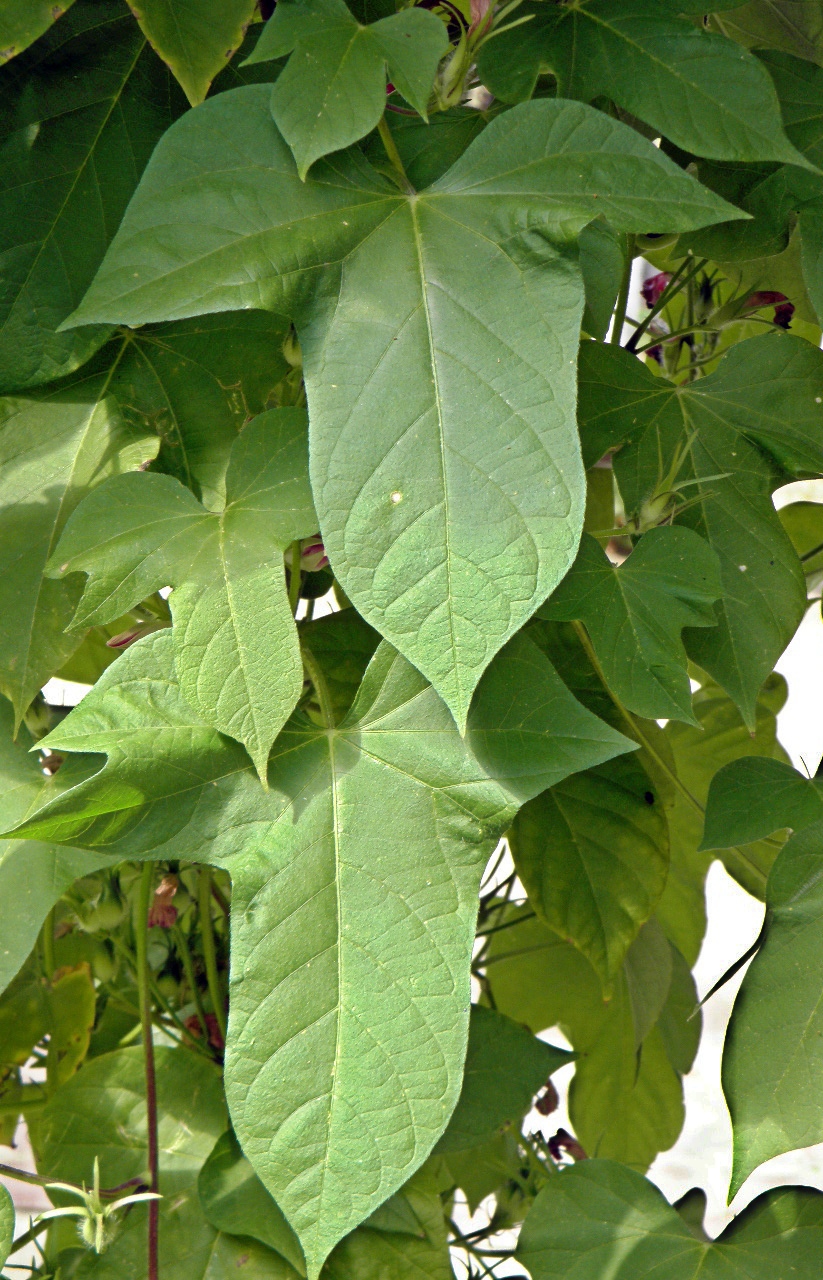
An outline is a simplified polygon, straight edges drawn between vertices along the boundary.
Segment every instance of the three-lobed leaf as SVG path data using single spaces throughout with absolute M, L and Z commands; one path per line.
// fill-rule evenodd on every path
M 119 477 L 96 489 L 74 513 L 50 562 L 50 571 L 59 576 L 85 571 L 89 578 L 75 618 L 75 627 L 109 622 L 161 587 L 172 585 L 176 669 L 184 696 L 209 724 L 244 743 L 262 779 L 271 745 L 302 693 L 303 675 L 298 638 L 287 591 L 282 553 L 292 541 L 309 536 L 316 526 L 308 475 L 305 410 L 280 408 L 260 415 L 241 432 L 232 449 L 226 480 L 226 504 L 223 512 L 208 512 L 176 479 L 152 474 Z
M 424 118 L 439 61 L 449 46 L 444 21 L 422 8 L 408 8 L 365 26 L 359 23 L 343 0 L 281 0 L 247 62 L 253 64 L 291 54 L 271 93 L 271 109 L 277 128 L 291 147 L 302 179 L 316 159 L 349 146 L 375 129 L 385 110 L 387 69 L 394 86 Z
M 516 1256 L 536 1280 L 647 1280 L 664 1274 L 668 1280 L 737 1280 L 774 1280 L 775 1275 L 814 1275 L 823 1242 L 823 1196 L 807 1188 L 783 1188 L 765 1193 L 745 1209 L 714 1242 L 699 1238 L 650 1181 L 611 1161 L 597 1160 L 571 1166 L 542 1189 L 522 1229 Z
M 485 675 L 463 740 L 438 694 L 386 643 L 375 654 L 354 706 L 340 726 L 321 727 L 299 712 L 280 735 L 269 763 L 269 793 L 257 788 L 235 746 L 204 724 L 180 697 L 174 676 L 172 638 L 162 633 L 135 644 L 45 743 L 65 751 L 107 752 L 104 770 L 38 812 L 21 830 L 128 856 L 176 857 L 225 863 L 232 875 L 232 989 L 225 1085 L 236 1132 L 253 1165 L 299 1236 L 313 1277 L 332 1247 L 407 1179 L 439 1139 L 459 1094 L 468 1025 L 470 964 L 480 875 L 497 839 L 524 801 L 561 778 L 634 746 L 580 706 L 527 638 L 515 638 Z M 385 797 L 389 778 L 392 814 L 403 813 L 403 823 L 389 820 Z
M 584 291 L 570 240 L 599 213 L 624 230 L 681 230 L 732 216 L 731 207 L 709 193 L 632 130 L 579 103 L 544 101 L 524 104 L 495 119 L 442 178 L 420 194 L 403 195 L 353 151 L 318 163 L 304 184 L 269 112 L 265 85 L 224 93 L 180 121 L 162 140 L 95 284 L 71 323 L 106 319 L 136 324 L 218 310 L 260 306 L 294 315 L 302 343 L 309 408 L 312 485 L 325 544 L 337 577 L 358 610 L 434 684 L 463 728 L 474 687 L 490 660 L 564 576 L 574 556 L 583 516 L 584 488 L 575 423 L 573 378 Z
M 580 620 L 585 623 L 599 664 L 610 688 L 628 709 L 646 718 L 673 718 L 694 723 L 686 655 L 680 634 L 684 627 L 717 626 L 717 619 L 712 606 L 722 595 L 718 557 L 706 541 L 684 527 L 652 529 L 640 539 L 622 566 L 614 567 L 593 536 L 584 535 L 574 566 L 539 614 L 551 620 Z

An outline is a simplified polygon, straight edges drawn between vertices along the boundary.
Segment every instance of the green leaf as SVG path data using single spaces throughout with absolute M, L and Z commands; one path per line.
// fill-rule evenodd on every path
M 281 0 L 247 62 L 254 63 L 292 54 L 271 92 L 271 110 L 275 123 L 293 152 L 302 179 L 316 159 L 349 146 L 375 129 L 385 110 L 387 72 L 398 90 L 424 118 L 438 65 L 448 46 L 446 27 L 439 17 L 422 9 L 406 9 L 366 26 L 359 24 L 343 0 Z
M 610 1002 L 605 1002 L 596 972 L 580 953 L 532 917 L 514 924 L 522 909 L 512 907 L 503 919 L 510 927 L 494 935 L 487 960 L 487 975 L 497 1009 L 537 1031 L 559 1026 L 579 1054 L 569 1094 L 570 1116 L 579 1139 L 589 1154 L 613 1157 L 644 1171 L 658 1153 L 674 1144 L 684 1121 L 680 1078 L 669 1060 L 660 1028 L 656 1027 L 646 1036 L 638 1055 L 636 1030 L 628 985 L 622 975 Z
M 688 963 L 677 948 L 671 945 L 672 958 L 671 979 L 668 995 L 657 1024 L 669 1061 L 679 1074 L 684 1075 L 690 1071 L 694 1063 L 700 1043 L 702 1027 L 702 1017 L 697 1009 L 699 1001 L 695 981 Z
M 214 0 L 204 5 L 202 0 L 132 0 L 131 8 L 145 36 L 154 49 L 169 66 L 183 89 L 190 104 L 194 107 L 204 100 L 213 79 L 232 57 L 241 43 L 256 6 L 256 0 Z
M 70 7 L 74 0 L 63 0 L 58 5 L 51 0 L 6 0 L 0 18 L 0 63 L 7 61 L 16 56 L 42 35 Z
M 4 68 L 0 131 L 0 200 L 4 277 L 0 303 L 0 390 L 14 390 L 49 381 L 75 370 L 102 344 L 110 329 L 99 324 L 61 333 L 55 331 L 87 289 L 155 145 L 185 104 L 172 89 L 169 73 L 147 45 L 126 7 L 117 0 L 79 0 L 33 49 Z
M 323 1272 L 324 1280 L 390 1280 L 455 1280 L 446 1243 L 439 1246 L 406 1234 L 391 1234 L 360 1228 L 340 1243 L 330 1257 Z
M 817 0 L 752 0 L 730 16 L 714 16 L 712 22 L 715 27 L 747 47 L 778 49 L 819 64 L 823 63 L 823 18 Z
M 125 423 L 110 392 L 106 374 L 76 379 L 64 389 L 29 397 L 0 399 L 0 466 L 4 480 L 0 512 L 0 572 L 5 588 L 5 602 L 0 619 L 0 690 L 14 705 L 16 726 L 41 686 L 64 664 L 78 646 L 82 636 L 65 634 L 80 595 L 76 585 L 43 579 L 43 571 L 69 515 L 84 496 L 100 480 L 145 466 L 157 451 L 158 439 Z
M 436 692 L 387 644 L 377 650 L 349 716 L 337 727 L 318 726 L 299 712 L 279 737 L 269 764 L 269 794 L 256 787 L 233 745 L 208 728 L 181 699 L 174 676 L 172 638 L 162 632 L 132 646 L 45 743 L 54 749 L 108 752 L 108 766 L 25 824 L 27 833 L 68 838 L 114 853 L 223 862 L 232 873 L 232 992 L 225 1080 L 234 1126 L 244 1150 L 300 1238 L 312 1278 L 333 1245 L 395 1191 L 422 1162 L 440 1136 L 459 1095 L 468 1026 L 470 966 L 479 880 L 487 860 L 521 803 L 569 773 L 631 748 L 632 744 L 580 707 L 532 643 L 518 636 L 483 677 L 464 740 Z M 385 778 L 391 778 L 391 811 L 405 813 L 403 826 L 387 821 Z
M 734 1194 L 757 1165 L 781 1153 L 817 1143 L 823 1139 L 823 1124 L 817 1102 L 823 1082 L 823 1013 L 821 1009 L 823 894 L 821 890 L 821 821 L 789 839 L 772 867 L 767 890 L 767 923 L 764 943 L 748 970 L 735 1003 L 724 1050 L 723 1086 L 732 1116 L 734 1135 L 734 1159 L 730 1194 Z
M 805 608 L 805 586 L 801 566 L 773 508 L 770 493 L 790 476 L 818 472 L 823 466 L 819 422 L 823 385 L 823 354 L 802 339 L 787 334 L 756 337 L 731 348 L 714 374 L 679 387 L 653 373 L 626 351 L 589 342 L 581 347 L 580 418 L 586 456 L 593 460 L 611 447 L 622 445 L 613 462 L 628 515 L 638 513 L 662 483 L 678 447 L 684 452 L 680 476 L 694 482 L 686 492 L 695 504 L 675 517 L 707 540 L 720 558 L 723 597 L 716 607 L 717 627 L 686 632 L 687 654 L 732 695 L 750 728 L 754 728 L 754 707 L 759 688 L 794 633 Z
M 104 358 L 111 349 L 112 376 L 111 387 L 126 421 L 160 436 L 161 442 L 156 468 L 174 476 L 192 490 L 210 510 L 220 510 L 225 503 L 225 476 L 231 449 L 244 423 L 267 408 L 279 383 L 290 369 L 281 352 L 289 323 L 282 317 L 261 311 L 200 317 L 185 323 L 144 327 L 121 337 L 101 354 Z
M 626 952 L 642 925 L 649 918 L 666 884 L 669 856 L 668 830 L 663 805 L 650 789 L 650 779 L 635 757 L 623 757 L 567 779 L 521 808 L 508 836 L 518 873 L 536 912 L 559 936 L 573 942 L 592 964 L 607 991 L 611 988 L 622 967 Z
M 301 643 L 318 662 L 322 671 L 329 703 L 336 723 L 341 722 L 351 707 L 370 661 L 380 642 L 380 636 L 352 608 L 299 626 Z M 322 712 L 314 692 L 316 712 L 322 722 Z
M 547 1183 L 535 1202 L 519 1239 L 517 1257 L 535 1280 L 622 1280 L 649 1280 L 664 1275 L 670 1280 L 737 1280 L 772 1280 L 779 1275 L 814 1276 L 823 1244 L 823 1196 L 809 1188 L 781 1188 L 764 1193 L 748 1206 L 714 1242 L 699 1240 L 655 1186 L 636 1173 L 611 1162 L 597 1160 L 574 1165 Z
M 616 568 L 593 537 L 584 535 L 574 566 L 541 611 L 541 616 L 555 620 L 582 620 L 586 625 L 595 653 L 609 687 L 628 709 L 646 718 L 674 718 L 694 724 L 686 654 L 680 635 L 684 627 L 715 627 L 718 621 L 712 606 L 722 595 L 718 556 L 705 541 L 686 528 L 671 527 L 651 530 L 641 538 L 624 564 Z
M 584 293 L 568 239 L 600 213 L 619 229 L 683 229 L 733 215 L 634 131 L 581 104 L 544 101 L 525 104 L 493 120 L 446 175 L 421 195 L 403 196 L 353 152 L 318 166 L 304 185 L 269 113 L 264 85 L 221 94 L 178 123 L 162 141 L 97 281 L 72 322 L 113 319 L 134 324 L 214 310 L 259 306 L 294 313 L 302 345 L 311 423 L 312 484 L 325 543 L 337 578 L 359 611 L 433 682 L 463 728 L 473 689 L 488 662 L 563 577 L 575 553 L 585 500 L 574 413 L 574 365 Z
M 234 1235 L 252 1237 L 273 1249 L 288 1261 L 301 1275 L 305 1275 L 305 1264 L 299 1243 L 276 1203 L 260 1181 L 249 1162 L 244 1156 L 233 1133 L 230 1129 L 220 1138 L 200 1171 L 198 1182 L 198 1190 L 201 1206 L 208 1221 L 219 1230 Z
M 530 21 L 490 41 L 480 53 L 478 73 L 492 91 L 512 102 L 530 96 L 543 64 L 556 74 L 560 96 L 590 101 L 604 95 L 687 151 L 715 158 L 743 161 L 768 160 L 807 164 L 785 136 L 774 88 L 757 59 L 721 36 L 703 31 L 671 14 L 662 14 L 657 0 L 636 0 L 616 6 L 609 0 L 587 0 L 560 10 L 544 4 L 526 4 L 518 9 L 518 18 L 533 14 Z M 503 59 L 503 75 L 499 84 L 494 69 L 498 58 Z
M 263 780 L 270 747 L 302 693 L 303 673 L 298 638 L 287 593 L 282 553 L 293 540 L 309 536 L 317 526 L 308 479 L 305 410 L 280 408 L 258 416 L 238 437 L 232 449 L 226 483 L 226 507 L 221 513 L 209 513 L 176 480 L 156 475 L 124 475 L 98 488 L 74 513 L 51 560 L 50 571 L 58 576 L 84 571 L 89 578 L 73 624 L 80 627 L 110 621 L 162 586 L 174 586 L 171 602 L 174 623 L 175 661 L 184 697 L 208 724 L 244 743 Z
M 160 1273 L 184 1275 L 187 1280 L 232 1280 L 241 1266 L 248 1280 L 295 1280 L 296 1272 L 278 1255 L 252 1241 L 219 1234 L 203 1218 L 197 1195 L 197 1174 L 227 1123 L 219 1071 L 201 1055 L 159 1046 L 155 1050 L 157 1088 L 160 1204 L 159 1249 Z M 139 1047 L 116 1051 L 90 1060 L 73 1078 L 54 1093 L 37 1124 L 36 1143 L 39 1167 L 52 1177 L 77 1184 L 90 1183 L 95 1156 L 99 1157 L 102 1184 L 111 1188 L 136 1177 L 144 1178 L 147 1170 L 145 1074 L 143 1050 Z M 146 1205 L 133 1205 L 112 1244 L 103 1255 L 85 1254 L 73 1274 L 84 1280 L 146 1280 Z
M 602 219 L 597 219 L 584 228 L 579 237 L 580 263 L 585 292 L 585 307 L 582 325 L 585 332 L 599 341 L 604 340 L 607 334 L 625 269 L 625 237 L 621 237 Z
M 10 1194 L 5 1186 L 0 1186 L 0 1265 L 4 1265 L 11 1251 L 14 1236 L 15 1218 L 15 1208 Z
M 460 1098 L 445 1131 L 435 1147 L 435 1155 L 471 1149 L 484 1144 L 506 1125 L 521 1118 L 530 1108 L 534 1097 L 545 1084 L 550 1075 L 573 1058 L 568 1052 L 536 1039 L 528 1030 L 495 1011 L 478 1006 L 472 1006 L 467 1054 Z
M 795 502 L 779 509 L 779 518 L 801 560 L 807 578 L 812 574 L 817 575 L 823 567 L 823 505 L 815 502 Z
M 731 762 L 718 771 L 712 779 L 706 804 L 706 817 L 701 849 L 719 849 L 753 842 L 783 828 L 799 830 L 823 819 L 823 798 L 820 787 L 780 760 L 748 757 Z
M 763 687 L 756 709 L 756 729 L 754 737 L 748 731 L 731 699 L 710 681 L 694 694 L 694 709 L 700 728 L 696 728 L 672 721 L 666 726 L 665 737 L 672 750 L 677 774 L 691 800 L 678 790 L 669 819 L 671 858 L 668 881 L 656 912 L 668 935 L 691 964 L 696 961 L 705 930 L 704 881 L 713 857 L 699 851 L 703 829 L 703 813 L 713 775 L 725 764 L 742 757 L 766 757 L 782 761 L 789 760 L 776 738 L 776 715 L 785 701 L 786 687 L 782 677 L 773 674 Z M 765 893 L 766 879 L 778 848 L 774 843 L 763 842 L 719 852 L 725 867 L 749 892 L 762 899 Z
M 625 974 L 635 1031 L 635 1042 L 638 1049 L 651 1031 L 657 1024 L 667 1003 L 672 983 L 674 960 L 672 947 L 657 921 L 653 917 L 646 921 L 626 954 Z
M 426 122 L 418 118 L 387 113 L 386 119 L 408 178 L 414 187 L 420 190 L 434 183 L 457 161 L 471 143 L 485 128 L 490 117 L 488 113 L 465 107 L 456 107 L 444 112 L 437 112 Z M 376 132 L 362 142 L 362 146 L 371 164 L 376 168 L 388 174 L 392 172 L 382 140 Z

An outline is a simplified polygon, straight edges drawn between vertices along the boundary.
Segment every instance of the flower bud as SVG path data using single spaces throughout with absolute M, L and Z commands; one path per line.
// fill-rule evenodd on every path
M 650 309 L 653 308 L 660 298 L 671 280 L 671 274 L 664 272 L 660 272 L 644 281 L 641 287 L 641 293 L 646 304 Z

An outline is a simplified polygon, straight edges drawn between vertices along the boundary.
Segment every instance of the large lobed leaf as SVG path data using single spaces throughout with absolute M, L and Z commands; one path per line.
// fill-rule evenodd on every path
M 483 81 L 506 101 L 515 102 L 531 97 L 539 73 L 547 67 L 556 75 L 561 96 L 589 101 L 604 95 L 684 149 L 707 157 L 741 161 L 768 160 L 807 164 L 783 132 L 779 106 L 772 84 L 758 59 L 721 36 L 702 31 L 676 16 L 685 6 L 670 5 L 668 14 L 657 0 L 580 0 L 567 6 L 527 3 L 518 10 L 517 18 L 529 17 L 529 21 L 490 40 L 481 50 L 478 70 Z
M 388 644 L 377 650 L 351 712 L 338 727 L 319 727 L 299 713 L 280 735 L 269 764 L 269 793 L 255 786 L 238 747 L 205 725 L 181 698 L 174 675 L 172 637 L 163 633 L 133 645 L 46 743 L 64 751 L 107 752 L 108 765 L 38 813 L 19 830 L 124 856 L 224 862 L 232 874 L 232 992 L 225 1083 L 236 1131 L 255 1168 L 300 1237 L 312 1278 L 333 1246 L 406 1180 L 439 1139 L 458 1096 L 466 1044 L 470 964 L 480 875 L 497 839 L 525 800 L 573 771 L 598 763 L 634 746 L 582 708 L 527 638 L 516 638 L 485 675 L 463 740 L 441 698 Z
M 611 1162 L 597 1160 L 573 1166 L 548 1183 L 537 1198 L 521 1233 L 516 1256 L 537 1280 L 658 1280 L 739 1280 L 774 1280 L 778 1276 L 812 1277 L 817 1272 L 823 1240 L 823 1196 L 807 1188 L 782 1188 L 764 1193 L 743 1211 L 715 1242 L 700 1237 L 665 1200 L 656 1187 L 636 1173 Z
M 408 8 L 365 26 L 359 23 L 343 0 L 281 0 L 247 62 L 252 64 L 291 54 L 272 91 L 271 108 L 275 123 L 293 152 L 302 179 L 316 159 L 353 144 L 375 128 L 385 109 L 387 69 L 395 88 L 425 117 L 438 63 L 449 46 L 444 21 L 422 8 Z
M 317 524 L 309 485 L 305 410 L 280 408 L 257 416 L 238 436 L 231 452 L 226 481 L 226 506 L 221 513 L 208 512 L 177 480 L 157 475 L 124 475 L 97 487 L 74 513 L 48 566 L 57 578 L 83 570 L 89 577 L 75 616 L 74 627 L 110 622 L 161 587 L 172 585 L 176 669 L 184 697 L 208 724 L 244 743 L 263 781 L 271 745 L 303 692 L 303 671 L 297 632 L 286 587 L 283 552 L 292 541 L 310 536 Z
M 178 123 L 161 143 L 94 286 L 70 323 L 113 320 L 135 324 L 225 309 L 260 306 L 294 315 L 300 332 L 309 404 L 312 485 L 326 547 L 338 579 L 361 613 L 432 681 L 463 728 L 473 690 L 488 662 L 562 578 L 574 557 L 583 515 L 584 487 L 575 427 L 573 373 L 584 294 L 571 240 L 598 213 L 625 230 L 683 230 L 731 216 L 731 207 L 708 193 L 635 132 L 582 104 L 543 101 L 521 105 L 492 122 L 445 175 L 421 194 L 403 195 L 352 151 L 319 163 L 305 185 L 270 115 L 265 85 L 221 95 Z

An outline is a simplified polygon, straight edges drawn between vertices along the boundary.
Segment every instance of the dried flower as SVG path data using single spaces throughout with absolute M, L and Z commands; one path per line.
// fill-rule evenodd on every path
M 149 911 L 148 920 L 148 927 L 171 928 L 176 922 L 178 913 L 176 908 L 171 902 L 177 891 L 179 883 L 176 876 L 170 874 L 164 876 L 155 890 L 154 898 Z

